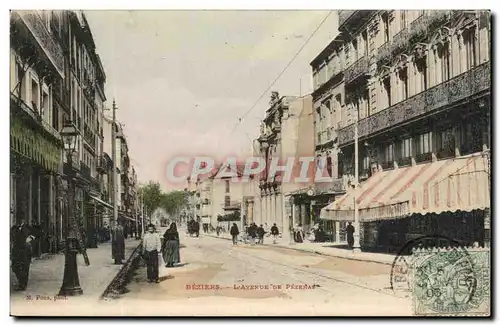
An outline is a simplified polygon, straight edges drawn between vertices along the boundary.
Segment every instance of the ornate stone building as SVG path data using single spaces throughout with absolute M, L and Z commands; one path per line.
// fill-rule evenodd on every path
M 338 131 L 339 163 L 338 176 L 353 175 L 355 123 L 357 123 L 359 147 L 359 173 L 361 184 L 356 192 L 351 191 L 322 210 L 322 218 L 339 221 L 353 220 L 353 202 L 357 200 L 361 225 L 361 241 L 364 248 L 397 250 L 407 241 L 420 235 L 438 232 L 463 243 L 484 242 L 489 240 L 489 170 L 491 91 L 491 64 L 490 13 L 486 11 L 419 11 L 415 10 L 375 11 L 339 11 L 339 31 L 344 40 L 345 66 L 344 76 L 345 102 Z

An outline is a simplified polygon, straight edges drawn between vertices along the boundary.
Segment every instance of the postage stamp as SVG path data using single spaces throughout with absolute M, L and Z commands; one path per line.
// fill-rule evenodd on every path
M 490 316 L 490 248 L 462 248 L 450 248 L 414 249 L 412 256 L 412 289 L 413 311 L 416 316 Z

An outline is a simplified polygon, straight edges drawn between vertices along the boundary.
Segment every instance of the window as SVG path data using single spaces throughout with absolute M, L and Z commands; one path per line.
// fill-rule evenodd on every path
M 422 134 L 417 137 L 417 155 L 429 153 L 432 151 L 432 134 L 431 132 L 427 132 Z
M 16 82 L 18 85 L 21 81 L 26 75 L 26 73 L 21 63 L 17 59 L 16 62 L 16 74 L 17 74 L 16 78 Z M 21 99 L 26 100 L 26 82 L 23 81 L 22 85 L 19 85 L 17 91 Z
M 369 155 L 365 154 L 362 159 L 361 164 L 361 172 L 368 171 L 370 167 L 370 159 Z
M 417 61 L 416 65 L 417 67 L 417 69 L 420 75 L 420 91 L 423 91 L 427 89 L 428 88 L 427 71 L 427 61 L 426 63 L 427 58 L 425 57 Z
M 328 155 L 326 160 L 327 168 L 327 172 L 329 177 L 332 177 L 332 158 L 329 156 Z
M 394 146 L 392 143 L 386 145 L 384 151 L 384 158 L 386 163 L 389 163 L 394 161 Z
M 38 106 L 39 102 L 39 89 L 38 84 L 33 78 L 31 81 L 31 100 L 32 108 L 36 111 L 38 112 L 39 110 Z
M 229 207 L 231 204 L 230 200 L 230 196 L 225 196 L 224 201 L 224 205 L 225 207 Z
M 443 82 L 449 79 L 450 79 L 450 58 L 449 43 L 446 43 L 443 47 L 441 51 L 441 62 L 442 80 Z
M 368 57 L 368 48 L 369 50 L 368 39 L 367 32 L 363 32 L 362 34 L 363 44 L 363 52 L 364 56 Z
M 437 135 L 437 151 L 441 152 L 442 151 L 453 151 L 455 146 L 454 135 L 453 128 L 449 128 L 439 132 Z
M 352 63 L 354 63 L 358 58 L 358 43 L 356 39 L 352 41 L 352 51 L 353 53 L 352 58 L 353 56 L 351 64 Z
M 49 99 L 49 95 L 44 91 L 42 96 L 42 100 L 41 115 L 46 121 L 50 121 L 50 116 Z
M 400 152 L 401 158 L 408 158 L 412 156 L 412 138 L 408 138 L 401 140 L 400 147 Z
M 389 42 L 390 38 L 390 25 L 389 16 L 388 14 L 384 14 L 382 18 L 383 19 L 384 31 L 384 42 Z
M 228 193 L 230 192 L 230 182 L 229 180 L 225 180 L 225 192 Z
M 474 67 L 476 66 L 476 60 L 475 55 L 476 51 L 475 32 L 475 30 L 471 28 L 472 29 L 470 29 L 463 33 L 464 44 L 465 48 L 466 62 L 466 69 L 469 70 Z
M 387 107 L 389 107 L 392 105 L 391 92 L 391 88 L 390 77 L 386 77 L 383 81 L 383 85 L 387 100 Z
M 401 94 L 401 100 L 406 100 L 408 97 L 409 92 L 408 73 L 408 68 L 404 67 L 406 68 L 400 70 L 399 72 L 399 76 L 401 85 L 401 90 L 400 88 Z

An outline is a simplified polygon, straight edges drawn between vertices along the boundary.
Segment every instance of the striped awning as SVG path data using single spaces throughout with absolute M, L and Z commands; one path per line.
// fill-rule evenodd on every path
M 371 177 L 357 189 L 349 192 L 321 210 L 320 218 L 329 220 L 354 221 L 354 197 L 357 200 L 359 219 L 364 222 L 399 218 L 414 214 L 420 214 L 462 211 L 471 211 L 475 209 L 484 209 L 490 207 L 489 170 L 489 154 L 480 153 L 467 156 L 408 167 L 398 168 L 393 170 L 380 172 Z
M 62 148 L 39 133 L 26 126 L 17 118 L 11 118 L 10 135 L 10 149 L 32 160 L 48 171 L 57 172 L 60 164 L 61 164 Z

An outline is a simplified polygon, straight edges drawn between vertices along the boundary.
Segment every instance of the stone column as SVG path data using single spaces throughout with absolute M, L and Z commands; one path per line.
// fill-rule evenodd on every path
M 340 242 L 340 223 L 339 221 L 335 221 L 335 241 L 336 243 Z
M 306 204 L 301 204 L 300 209 L 301 210 L 300 217 L 300 223 L 302 227 L 305 227 L 306 221 Z
M 277 194 L 276 201 L 277 221 L 277 225 L 281 231 L 282 230 L 285 223 L 284 222 L 283 203 L 283 196 L 281 192 Z
M 254 216 L 253 218 L 254 212 L 254 201 L 253 199 L 249 199 L 248 202 L 247 211 L 248 209 L 247 219 L 247 223 L 248 225 L 254 222 Z

